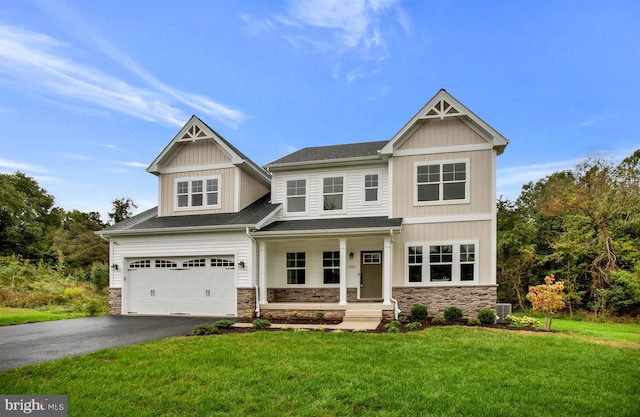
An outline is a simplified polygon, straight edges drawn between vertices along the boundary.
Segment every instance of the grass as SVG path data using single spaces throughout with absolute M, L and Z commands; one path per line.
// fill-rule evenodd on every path
M 553 334 L 448 326 L 401 334 L 294 332 L 263 332 L 214 336 L 175 338 L 117 349 L 107 349 L 93 354 L 0 372 L 0 392 L 4 394 L 68 394 L 70 402 L 69 416 L 383 416 L 640 416 L 640 344 L 625 338 L 623 344 L 599 340 L 597 344 L 578 334 Z
M 640 344 L 640 325 L 636 324 L 608 323 L 603 323 L 584 321 L 577 321 L 566 319 L 554 319 L 552 325 L 553 331 L 561 331 L 579 335 L 594 339 L 614 341 L 627 341 Z
M 55 312 L 42 310 L 15 308 L 0 307 L 0 326 L 37 322 L 57 320 L 89 316 L 87 315 L 89 314 L 73 312 Z

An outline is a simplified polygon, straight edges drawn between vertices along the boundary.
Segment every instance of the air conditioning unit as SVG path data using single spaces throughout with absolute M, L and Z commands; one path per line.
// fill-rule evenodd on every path
M 509 303 L 497 303 L 496 306 L 497 323 L 507 323 L 506 318 L 506 316 L 511 314 L 512 312 L 512 305 Z

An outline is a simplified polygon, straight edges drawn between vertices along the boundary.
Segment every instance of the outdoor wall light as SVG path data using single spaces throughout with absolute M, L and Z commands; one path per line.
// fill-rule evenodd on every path
M 239 268 L 244 269 L 245 265 L 244 261 L 240 261 L 238 264 Z
M 114 264 L 111 265 L 111 269 L 113 270 L 117 270 L 119 269 L 118 265 L 114 263 Z
M 354 258 L 354 254 L 355 253 L 351 252 L 349 254 L 349 259 L 353 259 Z

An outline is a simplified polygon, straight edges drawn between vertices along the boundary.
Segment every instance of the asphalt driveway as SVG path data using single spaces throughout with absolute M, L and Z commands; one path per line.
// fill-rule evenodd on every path
M 195 325 L 203 323 L 212 323 L 218 319 L 210 317 L 105 316 L 74 319 L 6 326 L 0 327 L 0 370 L 8 369 L 70 356 L 85 354 L 105 348 L 119 347 L 167 337 L 185 335 L 191 332 Z

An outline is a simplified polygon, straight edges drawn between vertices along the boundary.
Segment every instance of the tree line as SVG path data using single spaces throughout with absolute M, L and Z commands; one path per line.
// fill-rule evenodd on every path
M 529 287 L 541 283 L 544 276 L 553 275 L 564 284 L 566 306 L 571 316 L 577 309 L 586 309 L 594 312 L 636 316 L 640 311 L 640 149 L 618 164 L 602 159 L 589 159 L 572 169 L 555 173 L 537 182 L 524 185 L 518 198 L 514 201 L 500 199 L 497 204 L 498 224 L 498 298 L 500 302 L 510 302 L 523 311 L 529 307 L 526 297 Z
M 94 263 L 108 263 L 108 243 L 94 233 L 113 223 L 118 222 L 132 215 L 132 210 L 137 207 L 130 198 L 120 198 L 112 202 L 112 211 L 108 213 L 109 221 L 103 221 L 99 212 L 84 212 L 77 210 L 67 211 L 55 206 L 55 199 L 32 178 L 20 172 L 13 174 L 0 174 L 0 256 L 16 256 L 26 260 L 39 261 L 55 264 L 63 260 L 66 265 L 79 273 L 88 273 Z

